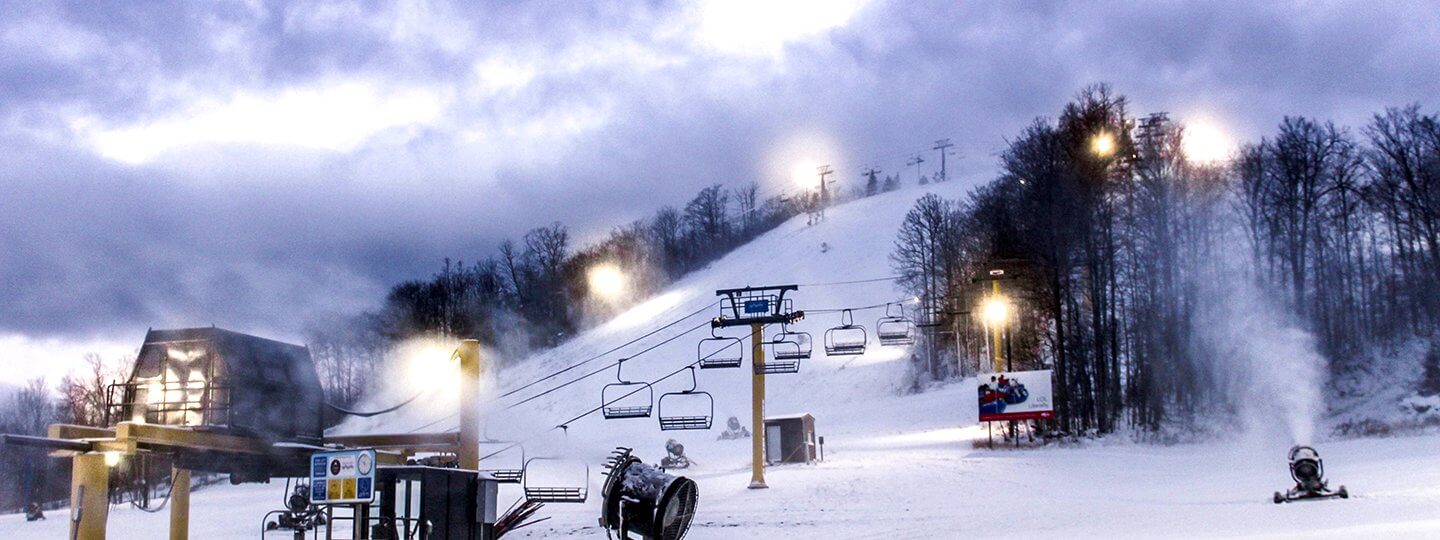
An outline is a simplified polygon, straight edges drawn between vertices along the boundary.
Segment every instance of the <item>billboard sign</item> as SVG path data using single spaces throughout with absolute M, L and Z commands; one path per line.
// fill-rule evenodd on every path
M 376 451 L 372 449 L 314 453 L 312 457 L 310 478 L 311 482 L 310 499 L 313 504 L 335 504 L 370 503 L 374 501 L 376 474 Z
M 1039 370 L 1037 371 L 1005 372 L 980 375 L 977 379 L 977 392 L 979 408 L 978 420 L 982 422 L 1043 419 L 1053 418 L 1053 402 L 1051 380 L 1052 370 Z

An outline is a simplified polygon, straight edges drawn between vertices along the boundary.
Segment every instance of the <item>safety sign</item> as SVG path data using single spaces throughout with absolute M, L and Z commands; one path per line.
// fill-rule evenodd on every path
M 316 453 L 312 455 L 310 478 L 311 482 L 310 497 L 312 503 L 322 504 L 372 503 L 374 499 L 374 491 L 376 476 L 376 452 L 372 449 Z

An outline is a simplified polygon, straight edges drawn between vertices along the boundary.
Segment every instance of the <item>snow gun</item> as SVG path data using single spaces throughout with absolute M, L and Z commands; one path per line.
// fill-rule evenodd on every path
M 1297 445 L 1291 448 L 1288 456 L 1290 475 L 1296 483 L 1295 487 L 1283 493 L 1275 491 L 1273 500 L 1277 504 L 1305 499 L 1348 498 L 1348 492 L 1343 485 L 1336 490 L 1330 490 L 1324 476 L 1323 462 L 1315 448 Z

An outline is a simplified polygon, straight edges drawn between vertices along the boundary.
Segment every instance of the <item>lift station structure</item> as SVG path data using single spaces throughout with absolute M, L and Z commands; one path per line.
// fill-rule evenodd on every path
M 307 348 L 212 327 L 149 331 L 129 380 L 109 387 L 106 427 L 52 424 L 45 437 L 3 435 L 5 443 L 48 448 L 51 456 L 72 458 L 70 539 L 104 540 L 108 515 L 109 467 L 130 456 L 156 453 L 173 459 L 169 539 L 182 540 L 189 538 L 190 472 L 195 471 L 229 474 L 233 483 L 308 476 L 313 454 L 348 449 L 375 449 L 376 466 L 402 466 L 417 452 L 453 453 L 458 459 L 458 468 L 481 480 L 495 480 L 479 473 L 481 356 L 478 340 L 463 340 L 452 357 L 462 374 L 458 432 L 325 436 L 326 416 L 322 390 Z M 357 537 L 365 537 L 365 523 L 356 520 Z M 483 516 L 486 512 L 469 512 L 468 516 Z

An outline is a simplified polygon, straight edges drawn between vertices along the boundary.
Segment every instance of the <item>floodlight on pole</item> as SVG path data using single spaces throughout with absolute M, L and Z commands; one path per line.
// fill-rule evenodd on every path
M 1113 134 L 1106 131 L 1102 131 L 1092 136 L 1090 143 L 1092 153 L 1099 157 L 1104 158 L 1109 157 L 1116 151 L 1116 142 Z
M 987 324 L 993 327 L 998 327 L 1004 325 L 1009 318 L 1010 314 L 1010 304 L 1008 299 L 1003 296 L 992 296 L 985 300 L 981 310 L 982 316 Z
M 588 282 L 590 291 L 600 298 L 611 301 L 618 299 L 624 295 L 628 289 L 628 279 L 618 266 L 606 263 L 590 268 L 588 275 Z

